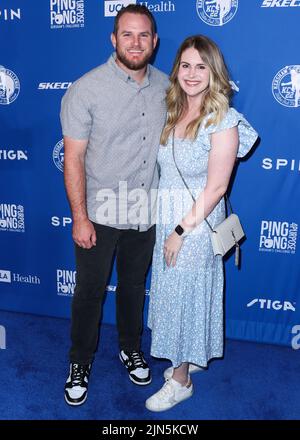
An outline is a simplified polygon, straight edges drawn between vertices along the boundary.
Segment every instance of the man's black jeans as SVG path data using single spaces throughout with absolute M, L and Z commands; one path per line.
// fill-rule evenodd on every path
M 143 311 L 145 288 L 145 276 L 151 260 L 155 239 L 155 225 L 145 232 L 140 232 L 132 229 L 122 230 L 93 223 L 97 236 L 97 245 L 89 249 L 84 249 L 76 245 L 75 249 L 76 255 L 76 284 L 72 306 L 71 341 L 70 359 L 71 363 L 88 364 L 92 362 L 97 345 L 102 302 L 111 268 L 113 256 L 116 250 L 116 256 L 118 280 L 116 295 L 117 322 L 120 350 L 140 350 L 140 344 L 143 322 Z

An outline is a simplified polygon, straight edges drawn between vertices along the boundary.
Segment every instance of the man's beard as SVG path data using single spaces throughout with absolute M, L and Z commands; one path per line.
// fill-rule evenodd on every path
M 152 54 L 152 53 L 149 54 L 141 60 L 139 61 L 131 61 L 127 59 L 125 55 L 118 50 L 118 45 L 116 48 L 117 59 L 130 70 L 137 71 L 142 69 L 147 66 L 147 65 L 151 58 Z

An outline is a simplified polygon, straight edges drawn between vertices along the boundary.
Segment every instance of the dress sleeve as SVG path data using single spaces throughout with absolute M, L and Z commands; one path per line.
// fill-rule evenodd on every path
M 257 132 L 253 128 L 241 113 L 237 112 L 234 108 L 229 108 L 229 109 L 225 116 L 219 125 L 212 125 L 206 128 L 202 128 L 200 131 L 201 146 L 207 151 L 210 151 L 211 145 L 210 135 L 217 132 L 237 126 L 239 135 L 239 146 L 238 150 L 237 157 L 242 157 L 246 155 L 250 150 L 253 146 L 258 136 Z M 205 118 L 203 125 L 205 125 Z

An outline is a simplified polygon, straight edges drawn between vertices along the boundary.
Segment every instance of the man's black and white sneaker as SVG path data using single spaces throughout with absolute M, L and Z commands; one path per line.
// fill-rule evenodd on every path
M 91 364 L 87 365 L 84 365 L 72 363 L 70 365 L 70 373 L 65 385 L 65 399 L 68 404 L 73 406 L 77 406 L 82 404 L 87 400 L 88 381 L 90 373 L 91 368 Z
M 136 384 L 141 385 L 145 385 L 149 384 L 152 380 L 150 370 L 143 356 L 143 351 L 124 351 L 122 350 L 119 354 L 120 359 L 123 364 L 127 368 L 130 380 Z

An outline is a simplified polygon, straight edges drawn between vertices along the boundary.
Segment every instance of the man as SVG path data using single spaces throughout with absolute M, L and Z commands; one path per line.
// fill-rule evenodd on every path
M 64 165 L 65 185 L 73 216 L 73 238 L 75 242 L 77 277 L 72 307 L 70 371 L 65 387 L 65 399 L 69 405 L 80 405 L 86 400 L 90 370 L 97 344 L 101 306 L 114 255 L 116 251 L 118 282 L 116 295 L 117 307 L 117 322 L 121 362 L 127 368 L 130 380 L 139 386 L 151 383 L 151 373 L 140 349 L 144 295 L 145 276 L 151 260 L 155 237 L 155 227 L 151 221 L 150 199 L 145 201 L 140 210 L 145 215 L 139 216 L 134 195 L 143 192 L 147 195 L 156 188 L 158 178 L 156 164 L 160 135 L 165 119 L 165 92 L 168 85 L 167 76 L 148 64 L 157 43 L 154 18 L 145 6 L 129 5 L 118 13 L 111 39 L 115 51 L 106 63 L 92 70 L 73 84 L 63 98 L 61 114 L 65 148 Z

